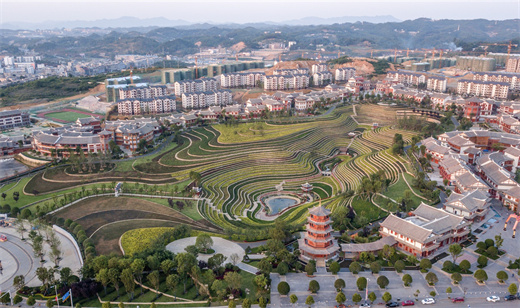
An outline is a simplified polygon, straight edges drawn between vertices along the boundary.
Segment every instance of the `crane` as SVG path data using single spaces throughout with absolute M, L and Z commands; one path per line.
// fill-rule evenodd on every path
M 507 227 L 507 225 L 510 219 L 514 219 L 515 223 L 513 227 L 513 233 L 512 238 L 515 238 L 517 225 L 519 224 L 520 220 L 520 215 L 514 214 L 510 214 L 505 223 L 504 227 L 504 231 L 506 231 Z
M 483 44 L 481 45 L 488 46 L 506 46 L 508 47 L 508 51 L 507 53 L 508 55 L 507 60 L 509 60 L 512 47 L 518 47 L 518 44 L 512 44 L 512 41 L 511 41 L 507 44 L 489 43 Z M 487 54 L 487 47 L 486 49 L 486 56 Z
M 198 59 L 196 55 L 195 58 L 195 79 L 198 79 L 198 67 L 197 69 Z

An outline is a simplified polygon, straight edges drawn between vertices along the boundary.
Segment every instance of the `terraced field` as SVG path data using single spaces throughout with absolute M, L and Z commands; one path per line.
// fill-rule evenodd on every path
M 227 229 L 250 227 L 261 227 L 273 223 L 256 219 L 255 215 L 259 210 L 258 197 L 264 193 L 276 191 L 275 186 L 283 183 L 283 191 L 299 191 L 301 184 L 308 182 L 314 185 L 314 192 L 324 199 L 330 199 L 329 207 L 333 208 L 347 205 L 336 200 L 338 193 L 350 189 L 356 189 L 362 178 L 381 170 L 395 183 L 399 178 L 399 174 L 405 171 L 403 158 L 395 157 L 388 151 L 395 133 L 401 133 L 408 142 L 414 133 L 386 127 L 365 131 L 353 140 L 347 133 L 354 131 L 358 126 L 352 118 L 352 107 L 338 108 L 332 115 L 311 122 L 279 125 L 263 123 L 241 124 L 236 127 L 220 125 L 196 129 L 183 134 L 183 141 L 175 150 L 165 154 L 155 161 L 175 177 L 181 179 L 191 171 L 199 172 L 202 176 L 202 195 L 206 200 L 199 210 L 205 218 Z M 318 166 L 320 162 L 337 154 L 339 147 L 348 147 L 358 155 L 352 159 L 345 156 L 333 171 L 333 177 L 322 177 Z M 283 214 L 282 219 L 295 224 L 304 222 L 306 209 L 315 204 L 308 204 L 296 208 Z M 150 169 L 149 166 L 135 165 L 136 169 Z M 259 127 L 265 135 L 258 134 Z

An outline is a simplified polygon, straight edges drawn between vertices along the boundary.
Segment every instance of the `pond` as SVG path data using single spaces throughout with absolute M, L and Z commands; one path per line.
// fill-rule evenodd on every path
M 277 197 L 272 197 L 268 198 L 265 200 L 265 204 L 269 207 L 270 211 L 269 213 L 270 215 L 274 215 L 279 213 L 285 209 L 291 206 L 298 204 L 300 200 L 294 197 L 286 196 L 275 196 Z

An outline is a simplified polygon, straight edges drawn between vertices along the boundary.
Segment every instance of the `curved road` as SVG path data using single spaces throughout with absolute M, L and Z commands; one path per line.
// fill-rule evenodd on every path
M 3 268 L 3 272 L 0 276 L 0 288 L 3 290 L 7 290 L 12 289 L 12 285 L 14 277 L 20 275 L 24 275 L 26 283 L 28 283 L 36 277 L 36 269 L 39 265 L 39 261 L 34 255 L 31 246 L 16 235 L 12 234 L 15 232 L 3 232 L 7 229 L 0 229 L 1 233 L 7 236 L 8 241 L 0 243 L 0 254 Z M 15 231 L 9 228 L 8 231 Z

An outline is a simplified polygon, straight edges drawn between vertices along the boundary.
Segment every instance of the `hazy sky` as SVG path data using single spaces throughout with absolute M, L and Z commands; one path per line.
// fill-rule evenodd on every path
M 324 17 L 391 15 L 402 20 L 424 17 L 439 19 L 466 19 L 483 18 L 493 20 L 520 18 L 520 0 L 475 1 L 463 0 L 420 1 L 362 0 L 355 1 L 349 0 L 329 0 L 325 2 L 313 1 L 271 0 L 263 1 L 253 0 L 231 1 L 222 2 L 213 0 L 201 1 L 180 1 L 170 0 L 132 1 L 112 0 L 106 1 L 98 0 L 84 1 L 70 0 L 66 1 L 16 0 L 0 0 L 0 22 L 4 23 L 16 21 L 31 22 L 39 22 L 51 20 L 86 20 L 109 19 L 125 16 L 133 16 L 141 18 L 162 17 L 170 19 L 181 19 L 193 22 L 239 22 L 283 21 L 311 16 Z

